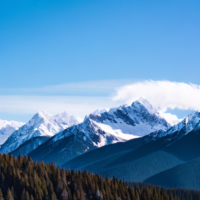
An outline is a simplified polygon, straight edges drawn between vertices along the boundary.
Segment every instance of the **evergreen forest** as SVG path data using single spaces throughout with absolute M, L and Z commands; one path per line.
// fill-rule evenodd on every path
M 61 169 L 54 164 L 46 164 L 43 162 L 35 162 L 30 158 L 26 156 L 24 157 L 20 156 L 16 158 L 9 154 L 0 154 L 0 200 L 185 200 L 200 199 L 200 192 L 187 190 L 175 189 L 167 189 L 149 185 L 127 183 L 122 180 L 118 180 L 115 178 L 109 179 L 107 176 L 105 179 L 100 176 L 99 175 L 84 171 L 77 171 Z

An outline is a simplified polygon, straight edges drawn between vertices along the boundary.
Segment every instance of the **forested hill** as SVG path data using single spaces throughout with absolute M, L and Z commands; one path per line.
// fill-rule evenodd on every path
M 65 169 L 61 169 L 52 164 L 48 164 L 33 162 L 31 158 L 19 156 L 18 158 L 15 158 L 11 155 L 5 154 L 0 156 L 0 200 L 6 199 L 7 200 L 73 200 L 180 200 L 184 199 L 176 196 L 177 192 L 174 190 L 166 192 L 164 189 L 153 186 L 133 187 L 129 186 L 125 183 L 114 178 L 112 180 L 108 178 L 104 179 L 98 175 L 86 172 L 86 171 L 81 172 L 67 171 Z M 180 192 L 187 200 L 187 196 L 194 199 L 200 199 L 199 192 L 188 191 Z

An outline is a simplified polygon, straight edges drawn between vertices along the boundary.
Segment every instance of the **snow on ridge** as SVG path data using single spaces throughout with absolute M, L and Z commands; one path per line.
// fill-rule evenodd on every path
M 34 137 L 41 136 L 46 136 L 51 137 L 55 135 L 53 142 L 74 133 L 75 134 L 77 133 L 82 135 L 84 133 L 89 139 L 99 137 L 101 142 L 97 141 L 97 146 L 112 142 L 123 141 L 146 135 L 156 130 L 168 128 L 168 123 L 161 117 L 156 114 L 158 110 L 153 107 L 147 100 L 140 98 L 140 101 L 133 102 L 132 106 L 124 105 L 120 106 L 117 108 L 111 108 L 108 112 L 106 109 L 94 111 L 91 115 L 87 116 L 82 123 L 77 117 L 69 114 L 65 111 L 61 113 L 54 115 L 50 115 L 49 113 L 42 111 L 36 113 L 31 120 L 23 126 L 17 131 L 14 132 L 5 143 L 0 150 L 0 152 L 9 152 L 14 150 L 21 145 L 21 144 Z M 72 128 L 66 129 L 71 126 L 73 126 Z
M 1 120 L 0 118 L 0 129 L 6 127 L 8 125 L 13 127 L 18 128 L 24 125 L 26 123 L 14 121 Z
M 98 110 L 86 117 L 82 123 L 79 122 L 75 116 L 70 115 L 65 111 L 56 115 L 51 115 L 43 111 L 36 113 L 31 120 L 12 135 L 0 149 L 0 153 L 7 153 L 12 151 L 28 140 L 34 137 L 41 136 L 46 136 L 53 137 L 50 141 L 51 145 L 52 144 L 57 141 L 67 137 L 73 135 L 72 140 L 81 142 L 92 147 L 100 147 L 105 145 L 114 143 L 127 141 L 127 140 L 144 136 L 155 130 L 164 129 L 168 129 L 168 123 L 161 117 L 156 115 L 153 111 L 153 107 L 143 100 L 144 105 L 138 101 L 132 104 L 134 106 L 123 105 L 116 108 L 111 108 L 109 111 L 105 110 Z M 72 121 L 74 126 L 68 128 L 71 124 Z M 144 106 L 148 106 L 148 109 Z
M 200 122 L 200 112 L 196 112 L 194 113 L 193 113 L 189 115 L 185 118 L 179 123 L 173 127 L 173 131 L 174 130 L 180 131 L 184 126 L 186 130 L 186 134 L 194 129 L 196 125 Z
M 22 126 L 25 124 L 23 122 L 11 121 L 1 120 L 0 118 L 0 145 L 4 143 L 8 138 L 8 137 Z
M 158 114 L 159 112 L 159 110 L 154 106 L 146 99 L 142 97 L 141 96 L 138 100 L 140 103 L 144 105 L 147 110 L 148 108 L 148 111 L 152 114 Z
M 47 112 L 41 111 L 37 113 L 34 116 L 27 124 L 35 127 L 38 128 L 39 131 L 41 131 L 42 135 L 52 136 L 65 129 L 71 126 L 76 125 L 80 123 L 80 119 L 77 117 L 73 115 L 68 114 L 66 111 L 59 113 L 55 115 L 48 114 Z
M 100 123 L 96 123 L 98 122 L 92 121 L 103 130 L 106 132 L 107 132 L 117 137 L 124 138 L 122 139 L 128 140 L 138 138 L 141 136 L 133 135 L 130 133 L 123 133 L 123 132 L 120 128 L 116 129 L 115 129 L 110 126 L 106 124 Z
M 13 133 L 1 147 L 0 152 L 3 153 L 8 153 L 14 150 L 20 146 L 22 144 L 32 138 L 40 136 L 44 136 L 51 137 L 63 130 L 73 125 L 80 123 L 77 117 L 66 114 L 66 112 L 60 113 L 54 116 L 44 111 L 39 111 L 25 124 Z
M 169 123 L 160 115 L 159 116 L 159 111 L 149 103 L 146 99 L 140 97 L 140 101 L 136 100 L 138 101 L 133 102 L 131 106 L 126 105 L 122 105 L 116 108 L 112 108 L 107 112 L 103 112 L 97 115 L 92 116 L 92 115 L 87 116 L 84 121 L 88 120 L 88 118 L 92 119 L 96 125 L 106 132 L 111 133 L 111 134 L 116 136 L 121 137 L 126 140 L 146 135 L 154 131 L 162 129 L 162 130 L 166 130 L 171 127 Z M 142 101 L 143 103 L 139 102 Z
M 91 113 L 93 115 L 99 115 L 105 112 L 108 112 L 108 109 L 104 108 L 102 109 L 98 109 Z
M 168 132 L 167 134 L 170 134 L 176 131 L 180 131 L 183 127 L 187 127 L 188 131 L 185 132 L 187 132 L 193 127 L 190 126 L 192 121 L 192 125 L 193 124 L 196 122 L 191 119 L 194 117 L 194 114 L 191 114 L 189 115 L 176 125 L 172 126 L 172 127 Z M 186 124 L 184 123 L 186 119 L 187 117 L 187 123 Z
M 161 130 L 153 132 L 148 136 L 152 137 L 154 139 L 162 137 L 169 135 L 173 135 L 175 133 L 181 137 L 187 134 L 193 130 L 198 129 L 200 129 L 200 112 L 196 112 L 191 114 L 186 117 L 176 125 L 173 126 L 169 129 L 165 131 L 161 131 Z M 182 133 L 180 134 L 180 133 L 181 129 L 182 131 Z
M 66 125 L 66 128 L 72 126 L 72 125 L 76 125 L 82 122 L 83 120 L 80 118 L 74 115 L 71 115 L 65 111 L 60 113 L 59 113 L 53 116 L 56 121 L 61 124 Z

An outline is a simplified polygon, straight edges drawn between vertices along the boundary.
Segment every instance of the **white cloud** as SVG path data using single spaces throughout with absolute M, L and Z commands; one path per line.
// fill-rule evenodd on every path
M 154 105 L 164 112 L 169 108 L 173 110 L 173 109 L 177 108 L 183 110 L 200 110 L 200 87 L 199 85 L 176 82 L 164 81 L 154 81 L 150 80 L 150 81 L 139 82 L 132 84 L 126 85 L 117 89 L 115 96 L 114 95 L 113 100 L 118 101 L 125 102 L 129 104 L 140 97 L 143 97 L 147 99 Z
M 133 80 L 125 79 L 119 80 L 111 80 L 89 81 L 82 82 L 66 83 L 58 85 L 30 88 L 0 88 L 0 111 L 1 117 L 5 116 L 9 118 L 15 114 L 15 120 L 18 120 L 16 116 L 21 115 L 28 116 L 32 115 L 41 110 L 54 114 L 61 112 L 65 110 L 69 113 L 76 115 L 82 118 L 86 115 L 100 108 L 109 108 L 119 106 L 119 102 L 114 102 L 111 97 L 115 90 L 114 89 L 122 85 L 129 84 L 133 82 Z M 25 117 L 25 120 L 28 120 L 28 117 Z
M 171 110 L 176 108 L 186 110 L 190 109 L 193 110 L 200 110 L 200 86 L 192 84 L 172 82 L 168 81 L 145 81 L 132 84 L 131 80 L 112 80 L 108 81 L 99 81 L 74 83 L 36 88 L 26 88 L 6 89 L 0 88 L 0 113 L 13 114 L 19 115 L 34 114 L 38 111 L 43 110 L 52 114 L 56 114 L 65 110 L 71 114 L 77 115 L 82 118 L 86 115 L 100 108 L 109 108 L 116 107 L 125 103 L 130 104 L 137 99 L 141 97 L 147 98 L 152 104 L 160 109 L 167 121 L 171 124 L 177 124 L 179 120 L 176 115 L 173 115 L 169 113 L 165 113 L 169 107 Z M 110 97 L 114 92 L 114 97 Z M 121 85 L 125 86 L 120 87 Z
M 178 119 L 178 117 L 177 116 L 170 113 L 162 113 L 163 117 L 165 118 L 167 122 L 171 124 L 172 126 L 177 124 L 183 119 Z
M 18 120 L 16 116 L 19 115 L 30 116 L 41 110 L 54 114 L 61 112 L 65 110 L 71 114 L 77 115 L 82 118 L 86 115 L 100 108 L 109 108 L 119 106 L 119 102 L 114 102 L 111 97 L 115 90 L 114 89 L 122 85 L 129 84 L 133 82 L 133 80 L 127 79 L 122 79 L 118 80 L 103 80 L 68 83 L 57 85 L 53 85 L 40 87 L 30 88 L 0 88 L 0 111 L 1 117 L 5 116 L 9 118 L 13 115 L 15 115 L 15 120 Z M 28 120 L 28 117 L 24 118 Z

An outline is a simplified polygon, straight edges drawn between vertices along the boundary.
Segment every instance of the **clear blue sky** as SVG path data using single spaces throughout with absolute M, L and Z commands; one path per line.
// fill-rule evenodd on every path
M 36 88 L 46 86 L 89 81 L 114 80 L 122 79 L 125 80 L 164 80 L 200 84 L 199 76 L 200 72 L 200 0 L 154 0 L 150 1 L 144 0 L 27 0 L 0 0 L 0 88 Z M 13 95 L 13 92 L 6 92 L 3 90 L 0 95 Z M 5 116 L 9 119 L 8 115 L 0 111 L 0 118 Z

